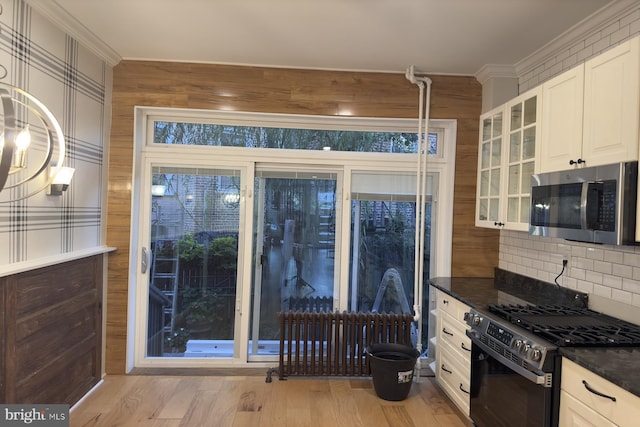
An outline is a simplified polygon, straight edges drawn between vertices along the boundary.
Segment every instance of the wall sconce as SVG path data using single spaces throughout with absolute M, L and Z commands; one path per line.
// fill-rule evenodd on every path
M 54 177 L 49 187 L 47 194 L 50 195 L 61 196 L 63 192 L 67 190 L 71 182 L 75 169 L 70 167 L 62 167 Z
M 65 155 L 65 141 L 61 127 L 53 115 L 44 104 L 28 92 L 8 84 L 0 82 L 0 106 L 2 110 L 2 129 L 0 135 L 0 203 L 8 203 L 28 198 L 48 187 L 60 173 Z M 23 128 L 18 131 L 18 125 Z M 19 123 L 16 117 L 20 118 Z

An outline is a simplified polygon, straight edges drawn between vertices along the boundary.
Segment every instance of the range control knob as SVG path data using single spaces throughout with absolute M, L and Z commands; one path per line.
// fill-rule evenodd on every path
M 483 319 L 482 318 L 480 315 L 474 315 L 472 322 L 474 326 L 479 326 L 482 322 Z
M 527 356 L 530 360 L 534 361 L 538 361 L 540 360 L 542 355 L 542 351 L 537 347 L 532 347 L 528 352 Z
M 511 349 L 515 351 L 519 351 L 519 349 L 523 343 L 523 340 L 519 339 L 513 339 L 513 340 L 511 343 Z
M 519 353 L 526 356 L 531 348 L 531 344 L 528 342 L 523 342 L 521 346 L 519 348 Z

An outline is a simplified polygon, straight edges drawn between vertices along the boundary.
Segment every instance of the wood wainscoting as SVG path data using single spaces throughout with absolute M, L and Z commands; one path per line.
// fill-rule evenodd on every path
M 136 106 L 141 106 L 335 116 L 347 113 L 353 117 L 418 118 L 418 88 L 406 80 L 404 73 L 379 73 L 256 67 L 213 64 L 179 63 L 124 60 L 114 67 L 112 123 L 109 151 L 109 166 L 107 244 L 119 249 L 109 257 L 108 272 L 109 290 L 107 294 L 106 369 L 107 374 L 124 374 L 126 369 L 127 317 L 129 289 L 129 267 L 132 206 L 131 202 L 133 175 L 134 111 Z M 475 227 L 475 210 L 479 122 L 482 104 L 482 86 L 473 76 L 429 75 L 432 80 L 431 115 L 432 119 L 453 119 L 457 121 L 456 160 L 454 198 L 452 276 L 490 277 L 498 263 L 499 231 Z
M 0 403 L 74 404 L 102 379 L 102 303 L 103 255 L 96 255 L 0 278 L 0 361 Z

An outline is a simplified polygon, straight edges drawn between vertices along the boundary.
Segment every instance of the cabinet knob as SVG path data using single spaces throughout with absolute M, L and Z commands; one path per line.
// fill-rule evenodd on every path
M 501 227 L 505 225 L 504 223 L 500 222 L 496 222 L 498 221 L 494 222 L 494 225 L 498 227 Z
M 579 165 L 587 162 L 586 161 L 586 160 L 579 158 L 575 162 L 573 159 L 569 161 L 569 164 L 572 165 L 576 164 Z

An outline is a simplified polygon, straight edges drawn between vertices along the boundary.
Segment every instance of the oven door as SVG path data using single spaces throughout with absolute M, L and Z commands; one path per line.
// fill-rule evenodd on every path
M 471 383 L 470 408 L 470 416 L 477 427 L 540 427 L 557 426 L 557 409 L 553 410 L 559 399 L 559 391 L 557 386 L 547 387 L 538 383 L 532 378 L 527 378 L 505 364 L 498 360 L 501 356 L 493 356 L 491 350 L 485 350 L 483 345 L 472 338 Z

